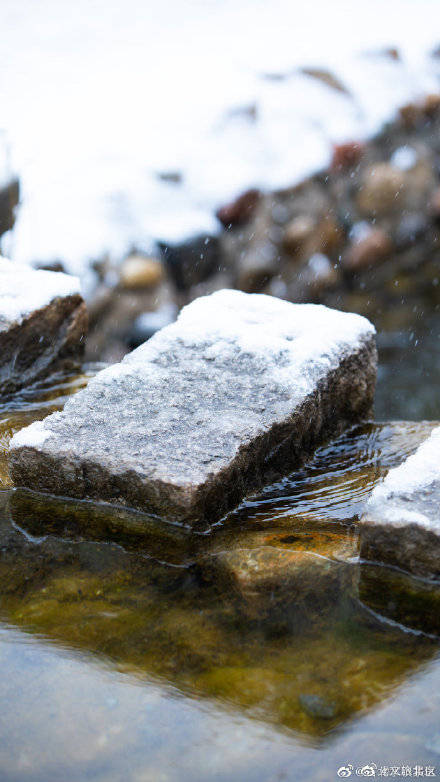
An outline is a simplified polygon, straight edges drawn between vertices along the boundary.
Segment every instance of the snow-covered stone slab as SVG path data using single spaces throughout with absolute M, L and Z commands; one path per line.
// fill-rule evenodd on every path
M 440 427 L 437 427 L 420 447 L 398 467 L 391 470 L 384 479 L 373 491 L 364 514 L 360 522 L 360 554 L 363 559 L 394 565 L 417 576 L 433 579 L 440 579 Z
M 264 295 L 225 290 L 197 300 L 183 309 L 178 319 L 118 363 L 97 374 L 85 389 L 70 399 L 63 410 L 19 432 L 11 442 L 11 474 L 15 484 L 55 494 L 121 503 L 190 525 L 214 522 L 253 489 L 290 470 L 325 439 L 371 413 L 376 373 L 375 328 L 364 318 L 315 305 L 296 305 Z
M 10 393 L 45 375 L 56 368 L 75 366 L 83 351 L 87 325 L 86 307 L 80 294 L 79 280 L 66 274 L 37 270 L 10 261 L 0 257 L 0 395 Z

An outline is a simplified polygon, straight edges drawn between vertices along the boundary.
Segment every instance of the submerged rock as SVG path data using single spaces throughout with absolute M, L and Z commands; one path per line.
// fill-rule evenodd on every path
M 433 579 L 440 579 L 440 427 L 437 427 L 416 452 L 398 467 L 390 471 L 382 483 L 375 488 L 360 523 L 361 537 L 361 557 L 367 560 L 385 563 L 396 566 L 417 576 Z
M 60 273 L 37 270 L 0 258 L 0 394 L 8 394 L 26 385 L 56 369 L 72 369 L 77 367 L 84 348 L 84 342 L 87 330 L 87 314 L 85 305 L 79 291 L 79 282 L 76 278 Z
M 281 632 L 302 626 L 309 627 L 321 622 L 331 614 L 337 616 L 343 615 L 356 593 L 358 576 L 356 567 L 343 559 L 338 560 L 313 551 L 298 547 L 294 536 L 285 535 L 277 538 L 294 541 L 276 546 L 276 540 L 270 545 L 257 545 L 245 547 L 239 542 L 229 550 L 217 552 L 199 561 L 198 565 L 205 581 L 215 583 L 239 600 L 246 615 L 260 621 L 264 618 L 267 623 Z M 353 554 L 356 550 L 356 542 L 343 539 L 340 548 L 344 558 L 349 547 Z M 337 553 L 338 542 L 333 547 Z
M 333 719 L 337 714 L 337 707 L 335 703 L 326 699 L 319 695 L 313 694 L 299 694 L 299 701 L 301 706 L 308 715 L 314 718 L 325 719 Z
M 424 633 L 430 635 L 440 635 L 440 584 L 413 577 L 409 574 L 395 568 L 384 567 L 383 565 L 363 562 L 359 570 L 359 598 L 363 605 L 374 612 L 377 616 L 381 616 L 417 633 Z
M 119 363 L 100 372 L 84 391 L 67 402 L 65 410 L 25 429 L 12 439 L 11 472 L 15 484 L 60 495 L 109 501 L 128 505 L 191 525 L 216 521 L 249 492 L 280 474 L 286 473 L 313 451 L 316 445 L 350 424 L 370 415 L 376 374 L 376 351 L 373 326 L 364 318 L 313 305 L 295 305 L 262 295 L 248 295 L 235 291 L 222 291 L 197 300 L 184 309 L 177 320 Z

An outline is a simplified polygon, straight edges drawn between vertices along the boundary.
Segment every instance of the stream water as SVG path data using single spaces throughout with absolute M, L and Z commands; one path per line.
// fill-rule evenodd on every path
M 372 488 L 383 473 L 413 451 L 431 430 L 433 423 L 371 423 L 359 426 L 319 450 L 309 464 L 245 503 L 206 534 L 191 535 L 138 513 L 41 496 L 9 488 L 7 476 L 7 441 L 13 431 L 63 405 L 68 395 L 84 385 L 96 369 L 90 367 L 79 377 L 60 377 L 20 394 L 0 408 L 0 655 L 1 667 L 0 760 L 1 780 L 47 782 L 95 780 L 143 782 L 213 780 L 336 780 L 341 766 L 353 774 L 368 763 L 378 776 L 380 769 L 422 768 L 424 776 L 440 775 L 440 589 L 389 569 L 358 561 L 356 521 Z

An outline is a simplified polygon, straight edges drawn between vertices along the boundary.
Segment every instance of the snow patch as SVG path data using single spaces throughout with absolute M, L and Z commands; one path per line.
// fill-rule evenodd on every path
M 19 323 L 29 314 L 48 305 L 55 298 L 80 294 L 80 282 L 78 278 L 62 273 L 34 269 L 29 266 L 15 263 L 0 256 L 0 319 Z
M 440 481 L 440 426 L 432 431 L 432 435 L 418 448 L 416 452 L 398 467 L 391 470 L 382 482 L 373 491 L 368 504 L 370 505 L 403 495 L 407 496 L 429 486 L 436 481 Z
M 364 317 L 331 309 L 322 305 L 306 304 L 294 304 L 263 294 L 248 294 L 238 291 L 225 289 L 205 297 L 201 297 L 182 309 L 177 321 L 161 331 L 126 357 L 120 365 L 120 371 L 115 366 L 105 370 L 107 377 L 118 376 L 127 364 L 141 367 L 173 350 L 177 342 L 190 347 L 203 345 L 203 354 L 210 360 L 228 362 L 240 352 L 244 360 L 248 354 L 257 359 L 274 380 L 285 386 L 296 397 L 310 393 L 315 386 L 317 379 L 339 365 L 341 357 L 361 347 L 366 339 L 375 333 L 374 326 Z
M 37 421 L 15 433 L 11 440 L 10 439 L 9 448 L 11 449 L 24 447 L 37 448 L 43 445 L 50 435 L 50 431 L 44 428 L 45 420 L 41 421 Z

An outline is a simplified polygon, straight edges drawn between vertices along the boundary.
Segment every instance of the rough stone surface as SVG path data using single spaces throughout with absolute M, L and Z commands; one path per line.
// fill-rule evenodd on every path
M 437 427 L 417 451 L 398 467 L 390 471 L 381 484 L 375 488 L 360 523 L 361 537 L 361 557 L 367 560 L 381 562 L 396 566 L 417 576 L 432 579 L 440 579 L 440 427 Z
M 9 394 L 56 369 L 68 369 L 77 367 L 83 352 L 87 326 L 87 314 L 85 305 L 79 291 L 79 284 L 76 279 L 60 273 L 34 270 L 0 258 L 0 395 Z
M 103 370 L 59 412 L 19 432 L 11 442 L 11 474 L 15 484 L 59 495 L 110 501 L 146 510 L 189 525 L 214 522 L 252 490 L 297 465 L 320 442 L 371 413 L 376 373 L 376 352 L 373 326 L 364 318 L 313 305 L 295 305 L 262 295 L 247 295 L 237 291 L 223 291 L 198 300 L 184 309 L 178 319 L 116 365 Z

